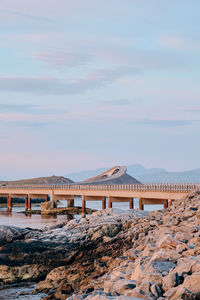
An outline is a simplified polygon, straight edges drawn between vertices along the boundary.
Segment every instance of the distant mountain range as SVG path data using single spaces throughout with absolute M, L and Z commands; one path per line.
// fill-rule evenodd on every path
M 142 183 L 186 183 L 184 182 L 192 183 L 200 183 L 200 168 L 192 170 L 181 172 L 169 172 L 164 169 L 160 168 L 146 168 L 139 164 L 135 164 L 127 166 L 127 173 Z M 35 178 L 30 179 L 18 180 L 12 181 L 0 180 L 0 185 L 21 184 L 70 184 L 76 182 L 87 180 L 87 179 L 98 175 L 108 170 L 110 168 L 98 168 L 100 169 L 81 171 L 83 172 L 70 173 L 63 177 L 61 176 L 55 176 Z M 128 184 L 129 182 L 128 178 L 127 180 Z
M 200 182 L 200 168 L 192 170 L 190 170 L 182 172 L 171 172 L 164 170 L 166 169 L 158 168 L 146 168 L 143 166 L 139 164 L 135 164 L 133 165 L 127 166 L 127 173 L 143 183 L 174 183 L 179 182 L 177 183 L 194 182 Z M 98 169 L 92 170 L 88 170 L 80 172 L 67 174 L 66 178 L 67 177 L 71 179 L 76 182 L 84 180 L 91 177 L 96 176 L 101 173 L 105 172 L 108 168 L 100 168 Z

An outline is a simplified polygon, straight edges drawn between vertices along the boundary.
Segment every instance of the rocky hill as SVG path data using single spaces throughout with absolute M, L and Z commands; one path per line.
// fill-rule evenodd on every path
M 46 177 L 41 177 L 29 179 L 18 180 L 14 181 L 0 181 L 0 185 L 22 185 L 43 184 L 70 184 L 74 182 L 68 178 L 62 176 L 58 176 L 52 175 L 54 176 Z

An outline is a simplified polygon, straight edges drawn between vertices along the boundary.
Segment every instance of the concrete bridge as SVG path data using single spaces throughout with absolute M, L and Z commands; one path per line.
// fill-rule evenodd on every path
M 31 212 L 31 199 L 38 198 L 45 199 L 46 203 L 50 198 L 50 201 L 63 200 L 68 200 L 68 206 L 74 206 L 74 196 L 82 196 L 82 215 L 85 216 L 86 204 L 87 201 L 102 201 L 102 209 L 106 209 L 106 197 L 108 200 L 108 208 L 111 208 L 113 202 L 128 202 L 130 209 L 134 209 L 134 198 L 139 198 L 139 208 L 143 210 L 144 205 L 162 204 L 165 208 L 171 205 L 173 201 L 181 199 L 188 195 L 189 192 L 196 189 L 200 189 L 200 184 L 144 184 L 100 185 L 73 185 L 38 185 L 0 186 L 0 197 L 7 197 L 7 207 L 8 211 L 12 211 L 12 198 L 24 198 L 25 204 L 25 210 Z

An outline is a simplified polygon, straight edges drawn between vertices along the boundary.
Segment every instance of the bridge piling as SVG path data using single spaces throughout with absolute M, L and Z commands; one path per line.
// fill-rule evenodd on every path
M 31 197 L 32 196 L 28 195 L 28 211 L 31 212 Z
M 74 207 L 74 199 L 70 199 L 72 200 L 67 200 L 67 207 Z
M 108 208 L 112 208 L 112 200 L 111 196 L 108 196 Z
M 11 195 L 8 195 L 7 198 L 7 211 L 10 212 L 12 211 L 12 200 Z
M 130 201 L 129 207 L 131 210 L 134 209 L 134 199 L 133 197 Z
M 139 208 L 140 210 L 144 210 L 143 199 L 141 198 L 139 198 Z
M 54 201 L 55 199 L 54 194 L 54 190 L 52 190 L 50 196 L 50 201 Z
M 26 195 L 25 198 L 25 213 L 28 209 L 28 195 Z
M 102 201 L 102 210 L 106 209 L 106 197 L 104 197 L 104 199 Z
M 167 207 L 168 209 L 168 200 L 166 200 L 163 205 L 165 210 Z
M 82 199 L 82 218 L 85 218 L 86 214 L 86 204 L 85 197 L 83 194 Z

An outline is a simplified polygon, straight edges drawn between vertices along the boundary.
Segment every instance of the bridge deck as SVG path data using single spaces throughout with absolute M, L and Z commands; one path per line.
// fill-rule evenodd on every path
M 25 209 L 31 210 L 31 198 L 38 198 L 36 197 L 45 198 L 46 202 L 49 195 L 51 201 L 65 199 L 71 201 L 74 196 L 82 196 L 82 201 L 83 213 L 85 210 L 85 202 L 93 199 L 102 201 L 102 207 L 105 208 L 105 198 L 108 197 L 108 207 L 112 207 L 112 202 L 130 202 L 130 208 L 133 208 L 132 198 L 138 198 L 140 209 L 143 209 L 143 204 L 162 204 L 166 207 L 174 201 L 182 198 L 193 190 L 200 189 L 200 184 L 195 184 L 151 184 L 105 185 L 36 185 L 4 186 L 0 186 L 0 197 L 6 196 L 8 208 L 10 211 L 12 207 L 12 198 L 25 198 Z

